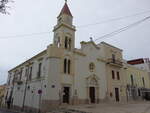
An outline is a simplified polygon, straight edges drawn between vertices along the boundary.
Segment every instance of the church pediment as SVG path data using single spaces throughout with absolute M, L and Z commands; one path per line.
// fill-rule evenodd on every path
M 98 81 L 100 80 L 99 77 L 94 74 L 92 75 L 91 75 L 86 78 L 87 82 L 87 85 L 98 86 L 99 82 Z
M 95 48 L 99 50 L 101 48 L 97 46 L 94 42 L 95 41 L 84 42 L 83 40 L 80 44 L 82 45 L 80 46 L 85 45 L 89 45 L 90 44 L 95 47 Z

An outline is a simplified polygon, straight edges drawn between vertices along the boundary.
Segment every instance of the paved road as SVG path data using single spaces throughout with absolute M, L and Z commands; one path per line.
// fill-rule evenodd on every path
M 150 113 L 150 102 L 142 102 L 138 103 L 134 102 L 136 103 L 120 104 L 108 104 L 106 103 L 94 105 L 87 105 L 71 106 L 65 106 L 59 110 L 60 109 L 58 109 L 54 111 L 50 111 L 49 113 L 67 113 L 65 112 L 70 113 Z M 11 112 L 8 110 L 1 110 L 0 108 L 0 113 L 20 113 L 18 112 Z
M 105 104 L 91 105 L 87 105 L 73 106 L 67 107 L 70 109 L 74 109 L 87 112 L 96 113 L 150 113 L 150 102 L 144 102 L 138 103 L 134 102 L 136 103 L 121 104 Z
M 15 113 L 17 112 L 12 112 L 8 110 L 6 110 L 0 109 L 0 113 Z

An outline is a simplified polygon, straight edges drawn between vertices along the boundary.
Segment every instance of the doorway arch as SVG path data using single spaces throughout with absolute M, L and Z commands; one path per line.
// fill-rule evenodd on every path
M 98 103 L 99 99 L 99 81 L 98 83 L 99 79 L 95 74 L 94 76 L 94 74 L 86 78 L 87 82 L 87 92 L 88 102 L 89 104 L 94 103 Z

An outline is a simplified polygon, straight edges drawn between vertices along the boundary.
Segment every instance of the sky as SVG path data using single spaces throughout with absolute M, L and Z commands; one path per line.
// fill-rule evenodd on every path
M 0 14 L 0 84 L 6 83 L 7 77 L 7 71 L 14 67 L 35 55 L 45 49 L 51 42 L 52 44 L 53 34 L 52 30 L 57 21 L 57 17 L 64 4 L 64 0 L 14 0 L 14 3 L 9 3 L 10 9 L 8 9 L 10 15 L 6 15 Z M 138 21 L 150 15 L 150 0 L 68 0 L 68 4 L 74 18 L 73 22 L 77 29 L 76 34 L 75 41 L 76 48 L 80 48 L 80 41 L 89 41 L 91 36 L 94 40 L 104 35 L 112 32 L 125 26 L 129 25 Z M 146 58 L 150 56 L 150 19 L 128 30 L 111 37 L 104 39 L 98 40 L 96 43 L 103 41 L 120 48 L 123 49 L 123 56 L 126 60 L 138 58 Z M 125 17 L 140 13 L 140 15 L 134 16 L 128 18 L 124 18 L 116 21 L 111 21 L 105 22 L 103 21 L 111 20 L 115 18 Z M 37 35 L 33 35 L 35 33 L 40 33 Z M 148 12 L 142 14 L 140 12 Z M 83 26 L 91 24 L 91 26 Z M 100 24 L 94 24 L 96 23 L 102 23 Z M 27 35 L 31 33 L 32 35 Z M 42 33 L 47 32 L 49 33 Z

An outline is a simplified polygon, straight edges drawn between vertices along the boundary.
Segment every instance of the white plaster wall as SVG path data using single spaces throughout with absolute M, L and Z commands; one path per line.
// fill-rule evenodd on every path
M 60 59 L 56 58 L 49 58 L 48 61 L 48 72 L 49 70 L 48 75 L 46 79 L 47 81 L 46 96 L 44 99 L 49 100 L 58 100 L 60 99 L 59 94 L 61 88 L 60 81 Z M 55 87 L 52 87 L 53 86 Z
M 101 55 L 101 51 L 100 49 L 96 49 L 93 45 L 94 44 L 86 44 L 88 45 L 84 46 L 83 50 L 82 50 L 85 55 L 86 53 L 86 56 L 84 56 L 76 55 L 75 58 L 76 59 L 75 62 L 75 89 L 77 89 L 78 95 L 79 98 L 81 99 L 85 99 L 89 98 L 87 96 L 87 92 L 88 94 L 87 89 L 86 78 L 90 76 L 91 75 L 96 74 L 94 75 L 98 76 L 99 80 L 99 97 L 100 99 L 104 99 L 106 95 L 106 89 L 107 91 L 106 82 L 106 76 L 105 71 L 106 73 L 105 63 L 102 62 L 97 60 L 97 58 L 104 57 Z M 92 61 L 94 63 L 96 67 L 94 72 L 90 72 L 89 69 L 89 65 Z
M 23 96 L 24 92 L 23 94 L 24 90 L 24 85 L 20 86 L 16 85 L 14 88 L 13 93 L 13 105 L 15 105 L 21 107 L 22 107 L 23 103 Z M 18 89 L 19 87 L 19 91 Z
M 39 97 L 38 90 L 40 89 L 42 90 L 42 94 L 41 101 L 46 95 L 46 85 L 47 85 L 45 81 L 45 75 L 46 77 L 48 73 L 47 64 L 47 59 L 46 54 L 42 56 L 39 57 L 43 59 L 39 61 L 37 57 L 37 59 L 34 59 L 30 62 L 33 62 L 32 69 L 32 80 L 30 81 L 28 81 L 27 86 L 25 102 L 25 106 L 36 108 L 39 108 Z M 8 87 L 8 98 L 10 95 L 11 89 L 13 89 L 14 86 L 13 94 L 13 105 L 17 106 L 22 107 L 23 103 L 23 99 L 24 95 L 25 87 L 26 76 L 25 75 L 26 65 L 23 65 L 19 67 L 18 70 L 23 67 L 22 78 L 23 84 L 19 85 L 18 86 L 16 82 L 13 87 L 13 84 L 12 83 L 13 79 L 14 75 L 13 77 L 14 72 L 10 72 L 12 73 L 11 76 L 12 76 L 10 82 L 11 80 L 11 84 Z M 40 61 L 42 64 L 41 78 L 39 79 L 37 79 L 38 65 Z M 29 90 L 28 87 L 28 86 L 30 86 Z

